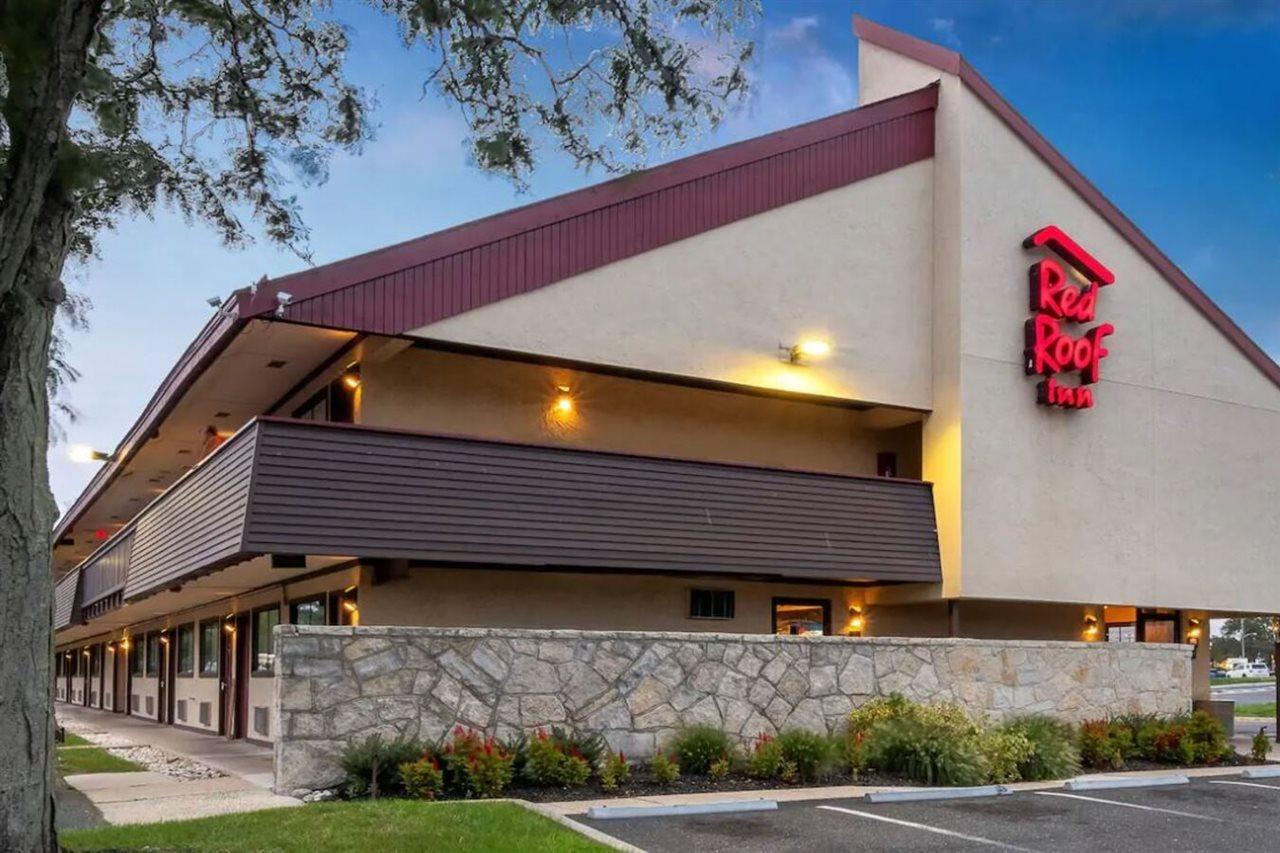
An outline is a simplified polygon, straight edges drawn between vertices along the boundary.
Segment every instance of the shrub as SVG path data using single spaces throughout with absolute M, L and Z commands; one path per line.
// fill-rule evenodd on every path
M 466 795 L 484 798 L 499 796 L 510 784 L 513 774 L 514 756 L 493 738 L 484 736 L 473 730 L 458 726 L 454 731 L 451 741 L 444 746 L 440 754 L 444 764 L 446 786 Z
M 599 774 L 602 788 L 606 791 L 612 791 L 625 784 L 630 780 L 631 766 L 623 753 L 608 752 L 600 765 Z
M 732 761 L 727 755 L 712 763 L 708 771 L 709 777 L 715 780 L 722 780 L 729 776 L 732 769 Z
M 1192 744 L 1193 761 L 1197 764 L 1217 764 L 1233 752 L 1226 738 L 1225 731 L 1217 718 L 1204 710 L 1193 712 L 1186 725 L 1187 733 Z
M 1082 765 L 1095 770 L 1119 770 L 1124 766 L 1126 755 L 1125 743 L 1131 743 L 1131 737 L 1127 728 L 1102 720 L 1089 720 L 1082 723 L 1079 729 L 1078 746 Z
M 977 785 L 987 780 L 985 762 L 974 737 L 956 737 L 951 733 L 909 715 L 879 722 L 873 727 L 866 740 L 867 759 L 870 765 L 888 771 L 902 773 L 917 782 L 928 785 Z
M 551 726 L 549 733 L 550 739 L 559 744 L 566 754 L 580 756 L 589 766 L 593 768 L 599 765 L 602 759 L 608 752 L 608 746 L 602 735 L 597 732 L 585 732 L 559 726 Z
M 652 757 L 650 764 L 650 772 L 655 782 L 662 784 L 671 784 L 680 778 L 680 768 L 678 763 L 671 757 L 660 751 Z
M 699 725 L 682 728 L 676 732 L 670 747 L 676 758 L 682 771 L 691 774 L 707 774 L 713 764 L 731 755 L 731 745 L 728 734 L 712 725 Z
M 417 760 L 399 765 L 399 773 L 404 791 L 411 798 L 426 800 L 434 800 L 443 789 L 443 774 L 437 759 L 432 755 L 426 754 Z
M 828 774 L 831 768 L 833 756 L 831 740 L 827 736 L 800 729 L 793 728 L 781 731 L 776 740 L 782 754 L 784 761 L 794 765 L 797 777 L 803 781 L 812 781 Z
M 399 769 L 400 765 L 414 761 L 423 755 L 423 745 L 417 740 L 399 737 L 389 741 L 376 734 L 361 741 L 350 744 L 344 749 L 339 762 L 346 776 L 344 787 L 347 796 L 377 798 L 381 795 L 395 795 L 403 792 Z
M 1264 725 L 1253 737 L 1251 743 L 1250 757 L 1256 762 L 1264 762 L 1268 759 L 1270 751 L 1270 740 Z
M 746 760 L 746 774 L 753 778 L 767 780 L 783 780 L 785 775 L 795 776 L 794 764 L 788 769 L 788 763 L 776 738 L 762 732 L 755 739 Z
M 1030 758 L 1034 750 L 1034 746 L 1026 736 L 1020 732 L 1001 729 L 984 729 L 977 737 L 976 743 L 984 762 L 985 775 L 989 781 L 997 783 L 1018 782 L 1022 778 L 1021 769 Z
M 591 774 L 592 766 L 577 750 L 576 746 L 566 746 L 540 728 L 532 740 L 528 741 L 525 750 L 525 760 L 520 773 L 534 785 L 579 787 L 585 785 Z
M 1029 714 L 1011 718 L 1000 728 L 1004 731 L 1022 734 L 1030 743 L 1033 751 L 1018 765 L 1021 779 L 1029 781 L 1065 778 L 1077 774 L 1080 768 L 1080 758 L 1075 735 L 1070 725 L 1044 714 Z

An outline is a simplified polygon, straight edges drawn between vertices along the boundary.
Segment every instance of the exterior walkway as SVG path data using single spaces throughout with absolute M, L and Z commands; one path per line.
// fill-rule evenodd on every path
M 111 824 L 146 823 L 301 805 L 300 800 L 274 794 L 271 789 L 274 780 L 272 748 L 186 730 L 127 716 L 57 702 L 55 708 L 60 724 L 92 741 L 103 739 L 110 746 L 147 746 L 200 763 L 227 774 L 221 778 L 182 780 L 154 771 L 68 775 L 63 780 L 76 794 L 68 798 L 72 810 L 79 810 L 73 802 L 89 806 L 100 814 L 101 820 Z

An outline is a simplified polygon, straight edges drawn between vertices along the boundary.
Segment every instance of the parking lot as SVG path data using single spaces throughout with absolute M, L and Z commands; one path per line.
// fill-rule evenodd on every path
M 684 851 L 747 853 L 770 851 L 926 851 L 961 850 L 1063 851 L 1204 850 L 1274 850 L 1280 822 L 1280 779 L 1245 780 L 1235 775 L 1196 780 L 1181 786 L 1078 791 L 1053 790 L 1020 792 L 992 798 L 875 805 L 856 799 L 780 803 L 776 812 L 592 821 L 578 814 L 573 819 L 653 853 Z

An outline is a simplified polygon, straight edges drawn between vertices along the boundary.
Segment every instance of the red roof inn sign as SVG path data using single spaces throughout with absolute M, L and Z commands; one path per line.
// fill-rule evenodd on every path
M 1054 257 L 1046 257 L 1030 266 L 1030 305 L 1033 315 L 1025 324 L 1026 348 L 1026 374 L 1046 377 L 1037 385 L 1037 403 L 1071 409 L 1093 408 L 1094 396 L 1090 386 L 1099 380 L 1101 360 L 1109 354 L 1102 342 L 1115 331 L 1111 324 L 1101 323 L 1078 334 L 1073 334 L 1076 325 L 1095 321 L 1100 288 L 1114 283 L 1115 275 L 1055 225 L 1039 229 L 1023 242 L 1025 248 L 1047 247 L 1073 270 L 1082 281 L 1081 287 L 1070 279 L 1062 264 Z M 1079 384 L 1064 385 L 1056 378 L 1061 374 L 1078 373 Z

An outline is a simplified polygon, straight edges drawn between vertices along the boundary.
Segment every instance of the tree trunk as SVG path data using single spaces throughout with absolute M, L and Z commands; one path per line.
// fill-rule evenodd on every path
M 0 849 L 8 851 L 37 851 L 57 849 L 53 823 L 53 730 L 51 662 L 52 658 L 52 589 L 49 558 L 49 536 L 55 517 L 55 506 L 48 485 L 46 450 L 48 434 L 47 361 L 55 305 L 49 300 L 36 301 L 17 288 L 0 301 L 0 639 Z
M 0 52 L 4 61 L 7 88 L 2 101 L 9 142 L 0 183 L 0 559 L 0 850 L 19 852 L 57 850 L 53 803 L 52 614 L 50 535 L 57 511 L 49 488 L 46 456 L 49 424 L 48 363 L 54 316 L 65 295 L 61 280 L 75 208 L 59 177 L 60 159 L 69 144 L 68 122 L 72 104 L 84 81 L 91 41 L 102 11 L 102 0 L 0 0 Z

